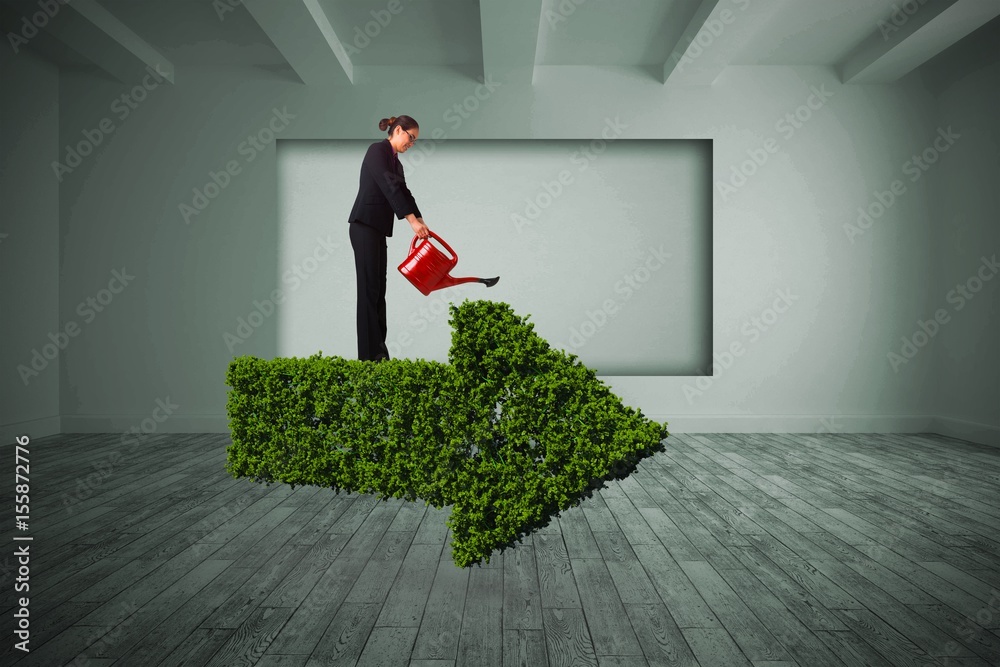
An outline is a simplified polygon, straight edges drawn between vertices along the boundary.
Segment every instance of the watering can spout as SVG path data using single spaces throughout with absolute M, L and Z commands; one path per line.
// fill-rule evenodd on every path
M 480 282 L 484 284 L 488 287 L 491 287 L 497 283 L 500 276 L 488 279 L 484 278 L 470 277 L 454 278 L 449 275 L 445 275 L 436 286 L 431 289 L 434 290 L 450 287 L 465 283 L 474 282 Z
M 437 240 L 450 252 L 451 258 L 446 255 L 427 240 L 417 246 L 418 237 L 414 236 L 406 259 L 397 269 L 425 296 L 436 290 L 470 282 L 481 282 L 489 288 L 498 282 L 499 276 L 492 278 L 464 277 L 455 278 L 448 274 L 457 264 L 458 256 L 448 244 L 431 230 L 430 235 Z

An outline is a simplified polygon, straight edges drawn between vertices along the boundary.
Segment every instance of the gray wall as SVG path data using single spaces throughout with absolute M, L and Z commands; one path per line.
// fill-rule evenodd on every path
M 936 412 L 944 418 L 950 431 L 977 440 L 995 438 L 995 430 L 1000 418 L 1000 346 L 996 343 L 1000 327 L 1000 237 L 1000 138 L 997 131 L 1000 109 L 1000 21 L 995 20 L 932 61 L 922 71 L 924 83 L 936 101 L 939 124 L 961 135 L 935 172 L 935 197 L 931 204 L 935 221 L 933 244 L 927 264 L 937 283 L 925 312 L 911 314 L 925 323 L 941 310 L 941 325 L 936 331 L 930 323 L 923 327 L 933 333 L 918 354 L 932 356 Z M 909 331 L 900 334 L 912 336 L 919 326 L 916 321 Z
M 0 49 L 0 77 L 5 91 L 0 97 L 0 196 L 4 212 L 0 228 L 0 283 L 3 287 L 0 299 L 0 361 L 3 371 L 0 385 L 0 429 L 7 444 L 17 432 L 38 436 L 60 432 L 60 367 L 73 339 L 63 330 L 59 307 L 60 282 L 59 189 L 49 164 L 56 153 L 59 136 L 59 69 L 24 50 L 17 54 L 7 47 Z
M 995 247 L 996 233 L 984 215 L 995 208 L 995 194 L 982 194 L 965 216 L 950 215 L 941 202 L 949 182 L 997 180 L 996 152 L 978 144 L 995 143 L 996 99 L 983 97 L 984 80 L 996 80 L 996 65 L 958 59 L 952 65 L 953 88 L 936 93 L 915 73 L 893 86 L 841 86 L 829 68 L 732 67 L 710 88 L 679 88 L 609 70 L 541 68 L 534 89 L 501 85 L 492 91 L 447 72 L 428 83 L 402 71 L 398 84 L 315 90 L 267 74 L 178 67 L 175 85 L 159 85 L 123 119 L 111 105 L 128 87 L 80 71 L 61 74 L 58 153 L 49 133 L 30 144 L 49 161 L 107 117 L 115 129 L 59 186 L 59 322 L 79 321 L 82 331 L 62 354 L 61 410 L 64 431 L 124 431 L 133 427 L 177 431 L 225 430 L 225 367 L 235 354 L 278 355 L 288 321 L 280 306 L 231 351 L 224 336 L 274 288 L 290 256 L 284 254 L 280 176 L 274 142 L 257 151 L 243 142 L 271 124 L 278 139 L 379 139 L 379 117 L 406 112 L 421 121 L 421 150 L 453 140 L 599 138 L 603 129 L 617 122 L 621 139 L 713 139 L 714 206 L 712 300 L 714 375 L 664 376 L 601 375 L 626 402 L 679 431 L 943 430 L 969 424 L 979 439 L 998 442 L 996 363 L 985 364 L 983 330 L 996 330 L 996 310 L 982 307 L 996 300 L 995 282 L 929 346 L 895 371 L 887 355 L 937 307 L 952 284 L 973 270 L 981 247 Z M 907 179 L 906 162 L 957 117 L 977 128 L 979 139 L 959 144 L 905 190 L 870 227 L 849 234 L 858 214 L 896 179 Z M 229 164 L 237 171 L 199 213 L 186 220 L 180 208 Z M 318 311 L 328 307 L 323 294 L 345 289 L 334 278 L 345 267 L 322 262 L 309 278 Z M 77 311 L 78 303 L 111 287 L 116 269 L 133 276 L 88 324 Z M 24 358 L 53 325 L 38 314 L 16 335 L 13 358 Z M 532 269 L 532 257 L 501 256 L 483 272 L 509 279 Z M 53 192 L 52 174 L 18 170 L 14 190 Z M 5 420 L 7 433 L 11 422 L 52 413 L 39 397 Z M 470 289 L 456 296 L 501 298 L 528 313 L 516 292 L 496 292 Z M 389 243 L 389 257 L 403 256 L 410 237 L 399 224 Z M 608 235 L 606 219 L 579 220 L 580 236 Z M 32 285 L 22 299 L 43 310 L 56 296 Z M 329 215 L 329 231 L 349 248 L 341 214 Z M 433 230 L 436 204 L 414 187 Z M 955 190 L 952 211 L 966 211 L 969 198 Z M 960 247 L 949 226 L 957 216 L 964 218 Z M 561 326 L 587 319 L 585 304 Z M 420 172 L 434 174 L 435 156 L 429 154 Z M 554 288 L 547 303 L 554 307 L 564 299 Z M 20 297 L 6 290 L 4 312 Z M 28 228 L 15 219 L 10 238 Z M 37 437 L 47 430 L 40 421 L 29 429 Z M 730 181 L 741 165 L 750 176 Z M 638 206 L 654 206 L 654 192 Z M 52 264 L 54 240 L 44 257 Z M 799 113 L 797 127 L 785 117 Z M 463 240 L 460 253 L 476 244 Z M 943 251 L 947 265 L 935 268 Z

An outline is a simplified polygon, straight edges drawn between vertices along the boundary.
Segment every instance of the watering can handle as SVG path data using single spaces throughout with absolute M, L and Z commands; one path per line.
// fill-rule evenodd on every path
M 428 230 L 429 235 L 438 240 L 448 251 L 454 260 L 457 262 L 457 254 L 441 237 L 431 230 Z M 410 249 L 408 254 L 411 254 L 416 247 L 419 237 L 415 235 L 411 241 Z M 423 242 L 429 242 L 428 240 Z

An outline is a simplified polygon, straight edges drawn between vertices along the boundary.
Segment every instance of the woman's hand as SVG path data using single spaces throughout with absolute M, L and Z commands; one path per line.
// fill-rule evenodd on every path
M 422 218 L 417 218 L 415 223 L 410 223 L 416 236 L 420 238 L 425 240 L 429 238 L 429 230 L 424 223 Z

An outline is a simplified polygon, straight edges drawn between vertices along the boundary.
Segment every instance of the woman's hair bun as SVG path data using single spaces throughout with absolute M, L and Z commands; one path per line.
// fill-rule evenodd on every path
M 378 124 L 380 130 L 385 131 L 389 128 L 397 125 L 405 130 L 407 130 L 419 127 L 414 119 L 407 115 L 399 115 L 381 119 Z

